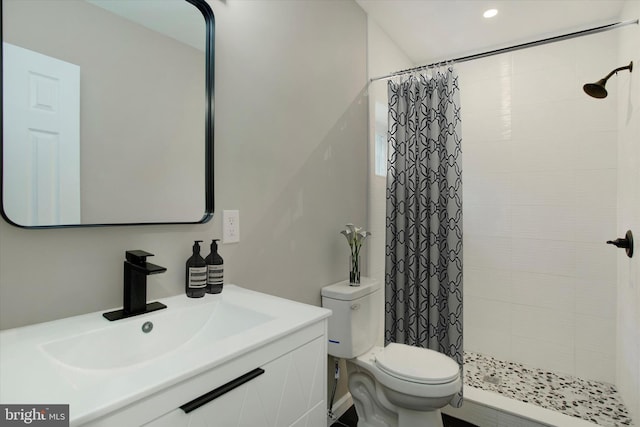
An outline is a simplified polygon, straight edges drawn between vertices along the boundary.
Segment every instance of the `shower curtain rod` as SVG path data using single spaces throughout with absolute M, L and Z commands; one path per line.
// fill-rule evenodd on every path
M 574 32 L 556 36 L 497 49 L 443 61 L 440 61 L 429 64 L 398 71 L 382 76 L 371 78 L 370 82 L 387 79 L 444 64 L 449 63 L 459 63 L 514 51 L 564 40 L 580 37 L 586 35 L 598 33 L 634 24 L 639 24 L 639 19 L 618 22 Z

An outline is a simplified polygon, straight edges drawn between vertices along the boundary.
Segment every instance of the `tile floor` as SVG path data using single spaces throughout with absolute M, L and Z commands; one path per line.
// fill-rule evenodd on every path
M 517 363 L 502 361 L 479 353 L 465 352 L 464 377 L 465 384 L 485 390 L 492 391 L 513 399 L 530 403 L 589 421 L 605 427 L 616 427 L 634 425 L 614 385 L 546 371 L 540 369 L 527 367 Z
M 356 412 L 354 406 L 351 406 L 338 420 L 331 425 L 331 427 L 357 427 L 358 417 Z M 443 414 L 443 419 L 444 427 L 478 427 L 474 425 Z

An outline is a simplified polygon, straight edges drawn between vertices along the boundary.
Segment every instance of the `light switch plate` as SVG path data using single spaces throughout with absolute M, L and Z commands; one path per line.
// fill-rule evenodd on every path
M 222 215 L 222 229 L 222 239 L 224 244 L 229 243 L 236 243 L 240 241 L 239 210 L 223 210 Z

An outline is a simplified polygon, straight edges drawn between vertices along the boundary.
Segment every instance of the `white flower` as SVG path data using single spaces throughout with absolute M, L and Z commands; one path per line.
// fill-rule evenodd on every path
M 339 232 L 344 235 L 347 240 L 349 245 L 353 251 L 359 252 L 360 247 L 367 237 L 371 235 L 371 233 L 366 231 L 362 228 L 353 226 L 355 225 L 350 223 L 346 225 L 346 229 Z

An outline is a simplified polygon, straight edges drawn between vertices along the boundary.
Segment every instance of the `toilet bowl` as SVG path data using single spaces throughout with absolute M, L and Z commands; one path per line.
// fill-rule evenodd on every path
M 392 343 L 385 347 L 374 347 L 366 353 L 356 358 L 346 360 L 349 379 L 349 387 L 356 407 L 370 407 L 369 411 L 359 411 L 363 420 L 358 427 L 378 426 L 373 420 L 382 418 L 386 419 L 385 426 L 442 426 L 441 415 L 439 409 L 447 405 L 456 393 L 460 392 L 461 384 L 458 364 L 447 356 L 431 350 Z M 378 400 L 376 405 L 366 400 Z M 352 392 L 357 389 L 356 396 Z
M 358 427 L 442 427 L 440 408 L 446 406 L 462 386 L 459 364 L 447 356 L 432 350 L 395 343 L 391 343 L 384 347 L 374 345 L 378 335 L 382 316 L 381 291 L 379 283 L 371 279 L 363 279 L 359 287 L 349 286 L 349 282 L 342 282 L 322 288 L 322 306 L 332 309 L 333 313 L 328 325 L 329 355 L 347 359 L 348 386 L 359 418 Z

